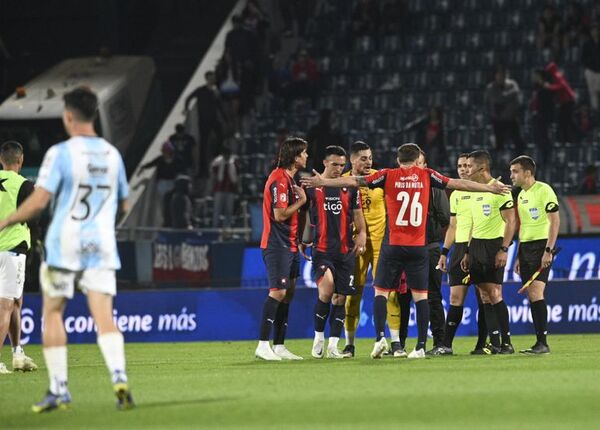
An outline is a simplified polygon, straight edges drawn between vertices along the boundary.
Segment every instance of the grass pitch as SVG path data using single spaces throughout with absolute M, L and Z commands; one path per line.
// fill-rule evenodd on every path
M 0 375 L 0 429 L 61 428 L 164 429 L 233 428 L 289 429 L 320 428 L 361 428 L 373 430 L 390 426 L 408 428 L 540 429 L 579 428 L 600 428 L 600 335 L 550 336 L 552 354 L 548 356 L 472 356 L 468 354 L 474 343 L 474 338 L 458 338 L 455 343 L 456 356 L 413 361 L 389 358 L 374 361 L 368 357 L 373 341 L 361 339 L 357 345 L 357 358 L 344 360 L 310 359 L 311 340 L 292 340 L 287 343 L 289 349 L 306 357 L 302 362 L 267 363 L 253 359 L 255 342 L 127 344 L 129 377 L 138 408 L 120 413 L 115 410 L 108 374 L 96 345 L 71 345 L 69 351 L 69 375 L 73 404 L 69 410 L 37 415 L 30 411 L 31 404 L 41 399 L 47 387 L 46 369 L 24 374 Z M 529 347 L 535 340 L 530 336 L 514 336 L 515 349 Z M 27 346 L 26 351 L 42 368 L 43 362 L 40 346 Z M 3 359 L 8 362 L 10 353 L 5 345 Z

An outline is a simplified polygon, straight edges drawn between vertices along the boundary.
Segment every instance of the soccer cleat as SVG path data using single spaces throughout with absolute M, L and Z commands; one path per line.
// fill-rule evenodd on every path
M 537 343 L 530 348 L 529 349 L 521 350 L 520 353 L 527 354 L 541 355 L 546 354 L 550 354 L 550 350 L 549 346 L 540 342 L 535 342 Z
M 355 346 L 353 345 L 346 345 L 343 350 L 342 353 L 343 354 L 345 358 L 353 358 L 355 355 Z
M 516 352 L 511 344 L 502 344 L 500 348 L 499 354 L 506 355 L 513 354 Z
M 408 354 L 402 346 L 400 342 L 392 342 L 391 347 L 391 349 L 393 357 L 398 358 L 406 358 Z
M 497 347 L 492 344 L 488 344 L 482 348 L 483 354 L 481 355 L 495 355 L 500 353 L 501 349 L 501 347 Z
M 319 359 L 324 357 L 324 340 L 315 338 L 313 342 L 312 351 L 311 353 L 312 357 Z
M 382 357 L 383 353 L 387 350 L 388 346 L 385 337 L 382 337 L 380 340 L 375 342 L 374 345 L 373 349 L 370 355 L 372 359 L 378 359 Z
M 342 359 L 347 357 L 344 354 L 339 351 L 337 347 L 334 347 L 328 346 L 326 354 L 326 357 L 332 359 Z
M 24 372 L 37 370 L 38 367 L 32 359 L 23 353 L 14 353 L 13 356 L 12 367 L 13 365 L 13 371 L 20 371 Z
M 117 382 L 113 384 L 113 390 L 117 399 L 116 407 L 120 410 L 126 410 L 134 408 L 135 404 L 133 400 L 132 395 L 126 382 Z
M 68 391 L 61 395 L 56 395 L 49 390 L 43 400 L 38 403 L 32 406 L 32 412 L 37 413 L 50 412 L 54 410 L 59 409 L 63 410 L 68 408 L 72 400 L 70 395 Z
M 255 357 L 263 360 L 270 361 L 280 361 L 283 359 L 282 358 L 275 354 L 271 348 L 268 344 L 264 345 L 263 344 L 259 344 L 255 351 Z
M 486 355 L 486 354 L 483 349 L 487 347 L 487 345 L 481 346 L 477 345 L 474 350 L 473 350 L 469 353 L 472 355 Z
M 407 358 L 412 359 L 422 359 L 426 358 L 425 350 L 422 348 L 420 349 L 415 349 L 410 353 L 409 353 Z
M 273 352 L 283 360 L 303 360 L 303 357 L 301 357 L 292 353 L 283 345 L 275 345 L 273 348 Z
M 444 346 L 438 346 L 426 352 L 426 355 L 431 356 L 432 356 L 453 355 L 453 351 L 452 348 Z
M 4 363 L 0 362 L 0 374 L 10 374 L 13 373 L 9 370 L 8 369 Z

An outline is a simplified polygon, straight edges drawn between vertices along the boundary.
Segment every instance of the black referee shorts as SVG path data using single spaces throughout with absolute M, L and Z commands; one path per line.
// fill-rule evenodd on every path
M 523 284 L 527 282 L 540 267 L 542 258 L 545 251 L 547 240 L 543 239 L 529 242 L 521 242 L 519 248 L 518 256 L 520 265 L 520 274 Z M 540 275 L 535 280 L 547 283 L 550 270 L 550 266 L 541 271 Z
M 503 238 L 496 238 L 494 239 L 472 239 L 469 248 L 471 282 L 475 284 L 486 283 L 502 284 L 504 272 L 504 267 L 495 268 L 495 258 L 502 245 Z
M 334 280 L 334 289 L 335 293 L 345 295 L 353 295 L 357 293 L 354 283 L 354 270 L 356 259 L 356 255 L 351 252 L 344 254 L 339 253 L 334 254 L 315 251 L 313 254 L 313 259 L 312 263 L 313 275 L 317 281 L 324 276 L 327 269 L 331 270 Z
M 455 243 L 451 253 L 449 256 L 450 260 L 450 264 L 448 267 L 448 278 L 449 286 L 468 285 L 463 283 L 463 279 L 469 274 L 463 271 L 460 265 L 463 258 L 468 247 L 468 242 L 464 242 L 462 243 Z

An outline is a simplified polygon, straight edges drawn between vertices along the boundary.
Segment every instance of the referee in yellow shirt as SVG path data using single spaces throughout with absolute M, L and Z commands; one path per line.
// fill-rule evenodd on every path
M 367 239 L 365 252 L 357 258 L 355 266 L 354 283 L 356 290 L 356 294 L 347 296 L 345 307 L 346 311 L 345 326 L 346 345 L 342 353 L 345 357 L 354 357 L 355 351 L 354 343 L 356 330 L 360 320 L 360 306 L 369 268 L 371 265 L 373 277 L 375 277 L 377 264 L 386 226 L 386 213 L 383 189 L 379 188 L 372 189 L 365 187 L 361 187 L 362 208 L 367 228 Z M 372 167 L 373 162 L 371 149 L 365 142 L 357 141 L 350 147 L 350 158 L 352 169 L 343 176 L 366 176 L 376 172 Z M 399 334 L 399 319 L 396 328 Z
M 511 194 L 498 195 L 490 193 L 472 193 L 473 198 L 471 203 L 472 231 L 468 252 L 462 262 L 463 270 L 469 270 L 471 281 L 477 285 L 484 303 L 486 323 L 492 346 L 485 348 L 487 354 L 513 354 L 514 350 L 510 338 L 509 315 L 507 306 L 502 297 L 502 287 L 504 272 L 508 256 L 508 248 L 512 242 L 516 227 L 516 218 L 513 200 Z M 491 165 L 491 156 L 486 150 L 478 150 L 469 154 L 467 162 L 468 175 L 471 180 L 481 183 L 492 183 L 494 180 L 490 173 Z
M 513 185 L 521 188 L 517 198 L 517 206 L 520 222 L 519 239 L 520 245 L 514 271 L 520 275 L 524 285 L 538 270 L 542 269 L 537 277 L 527 289 L 537 341 L 531 348 L 519 351 L 523 353 L 534 354 L 547 354 L 551 352 L 547 342 L 547 308 L 544 296 L 544 292 L 554 255 L 556 251 L 555 247 L 559 230 L 560 220 L 558 199 L 550 185 L 535 180 L 536 165 L 533 159 L 523 155 L 512 160 L 510 168 Z

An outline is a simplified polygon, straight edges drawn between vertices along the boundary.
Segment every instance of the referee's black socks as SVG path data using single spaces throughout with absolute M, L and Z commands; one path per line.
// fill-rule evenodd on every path
M 385 326 L 387 315 L 387 298 L 382 295 L 377 295 L 374 299 L 374 321 L 376 333 L 376 341 L 378 341 L 383 337 L 385 337 Z
M 478 305 L 478 317 L 477 321 L 478 325 L 478 337 L 477 344 L 475 349 L 480 349 L 485 347 L 488 335 L 487 326 L 485 316 L 485 307 L 478 294 L 477 293 Z
M 314 317 L 315 331 L 320 333 L 324 332 L 326 323 L 330 312 L 330 303 L 324 303 L 318 298 L 314 310 Z
M 496 314 L 495 309 L 493 305 L 489 303 L 485 303 L 484 307 L 486 326 L 487 326 L 491 344 L 498 348 L 501 346 L 500 339 L 500 332 L 499 323 Z
M 260 335 L 259 340 L 264 341 L 269 341 L 271 329 L 273 327 L 276 317 L 277 312 L 280 302 L 269 296 L 268 296 L 263 305 L 263 308 L 261 320 Z
M 502 344 L 511 344 L 510 332 L 509 317 L 509 312 L 506 304 L 503 300 L 498 303 L 494 305 L 501 333 L 502 340 Z
M 452 349 L 453 340 L 455 336 L 457 329 L 460 324 L 462 320 L 464 306 L 456 306 L 450 305 L 447 316 L 446 320 L 445 331 L 444 346 Z
M 540 343 L 547 345 L 547 321 L 548 315 L 546 303 L 544 299 L 530 303 L 532 315 L 533 323 L 535 328 L 537 340 Z

